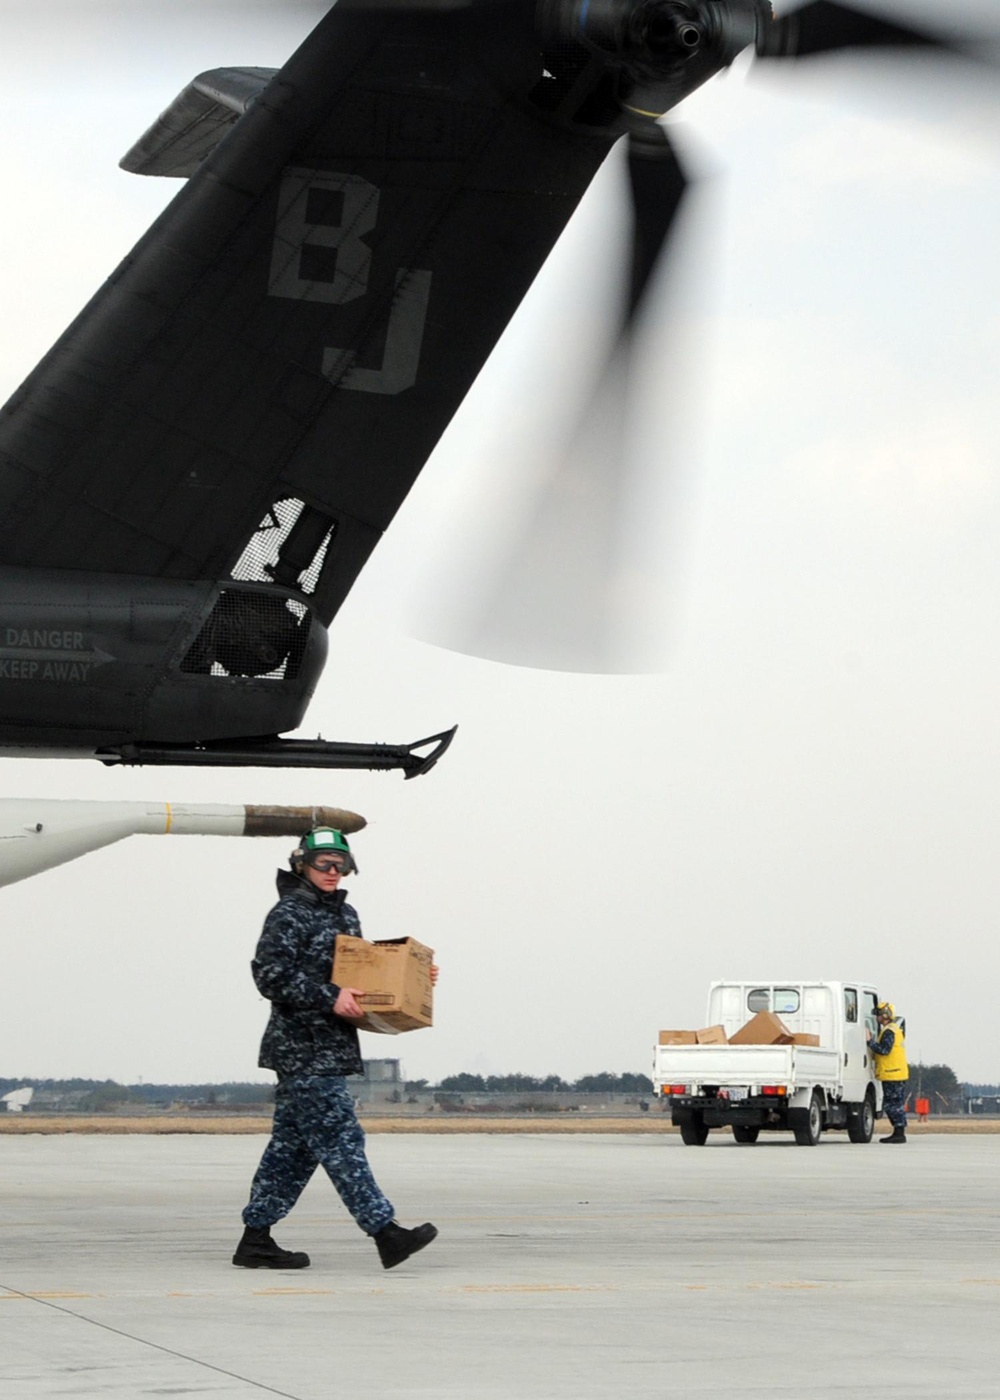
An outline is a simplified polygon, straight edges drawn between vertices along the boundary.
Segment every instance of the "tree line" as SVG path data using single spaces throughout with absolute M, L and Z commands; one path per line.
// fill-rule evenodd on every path
M 112 1080 L 18 1078 L 0 1077 L 0 1097 L 13 1090 L 29 1086 L 49 1097 L 66 1097 L 77 1108 L 90 1111 L 122 1105 L 161 1107 L 178 1101 L 235 1108 L 274 1102 L 274 1085 L 254 1082 L 150 1083 L 124 1085 Z M 603 1071 L 570 1081 L 555 1074 L 536 1076 L 519 1073 L 486 1076 L 468 1071 L 446 1076 L 435 1085 L 425 1079 L 409 1080 L 398 1086 L 408 1094 L 424 1092 L 467 1095 L 518 1094 L 585 1094 L 652 1095 L 653 1083 L 647 1074 Z M 960 1110 L 963 1097 L 1000 1095 L 1000 1084 L 962 1084 L 948 1064 L 910 1065 L 910 1099 L 928 1098 L 934 1111 Z
M 653 1090 L 652 1080 L 646 1074 L 604 1072 L 582 1076 L 578 1080 L 568 1081 L 555 1074 L 539 1077 L 524 1074 L 490 1075 L 486 1076 L 465 1072 L 444 1077 L 436 1087 L 439 1091 L 463 1093 L 584 1093 L 651 1094 Z
M 162 1107 L 177 1101 L 202 1104 L 207 1107 L 222 1106 L 237 1107 L 273 1102 L 274 1085 L 266 1083 L 243 1082 L 205 1083 L 146 1083 L 126 1085 L 112 1080 L 97 1081 L 83 1078 L 47 1079 L 0 1077 L 0 1097 L 12 1090 L 30 1086 L 48 1098 L 64 1098 L 72 1101 L 74 1107 L 90 1111 L 122 1105 Z M 488 1075 L 461 1073 L 444 1077 L 435 1085 L 424 1079 L 406 1081 L 397 1086 L 409 1094 L 424 1092 L 488 1094 L 589 1093 L 652 1094 L 651 1078 L 643 1074 L 602 1072 L 567 1081 L 555 1074 L 539 1077 L 524 1074 Z
M 0 1077 L 0 1098 L 13 1089 L 32 1087 L 38 1096 L 52 1103 L 61 1102 L 78 1111 L 97 1112 L 128 1104 L 134 1107 L 165 1107 L 177 1101 L 203 1104 L 207 1107 L 224 1104 L 234 1108 L 274 1102 L 274 1086 L 269 1084 L 245 1082 L 186 1084 L 141 1084 L 125 1085 L 113 1080 L 95 1080 L 77 1077 L 63 1079 L 15 1078 Z

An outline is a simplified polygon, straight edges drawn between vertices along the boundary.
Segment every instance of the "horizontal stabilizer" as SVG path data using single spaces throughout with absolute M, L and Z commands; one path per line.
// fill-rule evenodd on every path
M 211 70 L 196 76 L 120 161 L 121 168 L 132 173 L 150 176 L 189 177 L 271 81 L 277 69 L 242 67 Z

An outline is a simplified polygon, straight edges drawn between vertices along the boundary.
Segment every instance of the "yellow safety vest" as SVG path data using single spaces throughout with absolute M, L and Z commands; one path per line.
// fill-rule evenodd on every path
M 906 1080 L 909 1076 L 905 1045 L 905 1037 L 899 1022 L 894 1021 L 882 1030 L 891 1029 L 894 1033 L 894 1043 L 887 1056 L 873 1055 L 875 1077 L 881 1080 Z

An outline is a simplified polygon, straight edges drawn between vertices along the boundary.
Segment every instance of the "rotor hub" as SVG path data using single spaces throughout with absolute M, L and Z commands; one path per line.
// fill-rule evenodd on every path
M 572 42 L 584 48 L 618 76 L 619 98 L 626 109 L 644 116 L 660 115 L 733 61 L 741 51 L 760 42 L 771 21 L 770 0 L 539 0 L 539 17 L 543 32 L 563 43 Z
M 699 50 L 706 41 L 707 32 L 704 20 L 692 6 L 671 0 L 666 3 L 652 4 L 637 12 L 635 19 L 637 53 L 648 55 L 650 61 L 684 59 Z
M 709 47 L 726 63 L 757 39 L 760 31 L 772 18 L 769 0 L 537 0 L 541 27 L 548 36 L 579 42 L 595 53 L 624 67 L 636 66 L 657 68 L 687 59 Z

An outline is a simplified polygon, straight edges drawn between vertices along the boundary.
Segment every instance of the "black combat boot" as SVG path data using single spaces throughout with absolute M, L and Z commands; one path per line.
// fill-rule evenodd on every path
M 247 1226 L 232 1259 L 234 1265 L 250 1268 L 295 1269 L 308 1267 L 311 1262 L 307 1253 L 283 1250 L 271 1237 L 269 1227 L 259 1228 Z
M 891 1135 L 880 1139 L 881 1143 L 906 1143 L 905 1129 L 900 1126 L 895 1126 Z
M 394 1267 L 431 1243 L 436 1237 L 438 1232 L 435 1226 L 428 1222 L 408 1230 L 393 1220 L 373 1237 L 376 1244 L 381 1262 L 385 1270 Z

